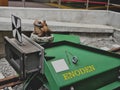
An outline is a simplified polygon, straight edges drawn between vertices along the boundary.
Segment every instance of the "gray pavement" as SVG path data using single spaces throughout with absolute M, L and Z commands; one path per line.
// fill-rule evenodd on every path
M 35 2 L 25 2 L 25 7 L 38 8 L 57 8 L 53 6 L 51 6 L 45 3 Z M 23 7 L 24 6 L 22 1 L 9 1 L 8 4 L 9 7 Z

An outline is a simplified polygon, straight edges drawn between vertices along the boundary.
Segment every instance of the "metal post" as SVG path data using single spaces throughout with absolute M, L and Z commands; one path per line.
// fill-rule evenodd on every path
M 25 0 L 22 0 L 23 6 L 24 8 L 25 6 Z
M 110 0 L 108 0 L 107 7 L 107 12 L 109 10 Z
M 86 9 L 90 8 L 89 7 L 89 0 L 87 0 L 86 5 Z
M 58 3 L 60 9 L 61 7 L 61 0 L 58 0 Z

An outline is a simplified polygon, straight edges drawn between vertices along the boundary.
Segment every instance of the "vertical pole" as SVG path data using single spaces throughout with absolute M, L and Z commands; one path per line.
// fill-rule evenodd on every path
M 108 0 L 107 7 L 107 12 L 109 10 L 110 0 Z
M 89 0 L 87 0 L 86 5 L 86 9 L 90 8 L 89 7 Z
M 24 8 L 25 6 L 25 0 L 22 0 L 23 6 Z
M 58 3 L 60 9 L 61 7 L 61 0 L 58 0 Z

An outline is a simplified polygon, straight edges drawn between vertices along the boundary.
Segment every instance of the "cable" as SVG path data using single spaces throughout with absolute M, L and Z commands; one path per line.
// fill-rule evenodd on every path
M 27 90 L 26 89 L 31 81 L 32 81 L 35 76 L 37 76 L 38 72 L 36 73 L 29 76 L 31 77 L 27 77 L 29 78 L 24 82 L 23 86 L 23 90 Z

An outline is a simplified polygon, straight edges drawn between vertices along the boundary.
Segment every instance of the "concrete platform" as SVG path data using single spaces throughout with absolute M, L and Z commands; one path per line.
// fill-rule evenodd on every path
M 64 9 L 46 8 L 31 8 L 13 7 L 0 7 L 0 14 L 1 22 L 0 20 L 1 24 L 3 20 L 3 23 L 6 22 L 2 27 L 6 26 L 7 24 L 9 25 L 11 14 L 15 15 L 21 18 L 22 20 L 23 26 L 23 28 L 25 24 L 29 26 L 30 26 L 30 28 L 28 28 L 28 30 L 32 30 L 30 29 L 31 28 L 32 24 L 35 19 L 45 20 L 48 21 L 48 26 L 49 24 L 52 29 L 55 25 L 56 27 L 55 29 L 54 27 L 54 31 L 56 31 L 56 28 L 59 30 L 57 31 L 61 31 L 65 28 L 66 30 L 67 28 L 70 32 L 72 28 L 73 33 L 75 31 L 76 33 L 79 28 L 82 28 L 84 32 L 83 27 L 88 28 L 88 27 L 94 29 L 101 29 L 105 28 L 105 30 L 108 29 L 120 28 L 120 22 L 119 24 L 120 18 L 120 14 L 115 12 L 110 11 L 98 10 L 80 10 L 68 9 Z M 8 28 L 9 30 L 9 26 L 5 28 Z M 0 27 L 1 28 L 0 30 L 4 29 Z M 27 29 L 26 27 L 25 30 L 27 30 Z M 76 28 L 76 29 L 74 28 L 75 26 Z M 60 28 L 61 30 L 58 29 Z M 113 27 L 115 28 L 112 28 Z
M 80 32 L 95 33 L 113 33 L 114 29 L 112 26 L 103 25 L 95 24 L 85 24 L 79 23 L 65 22 L 51 21 L 47 21 L 47 23 L 50 29 L 54 32 Z M 3 26 L 1 27 L 0 27 L 0 31 L 11 31 L 11 18 L 0 17 L 0 26 Z M 34 29 L 34 28 L 33 24 L 34 20 L 26 19 L 22 19 L 22 31 L 33 31 Z

